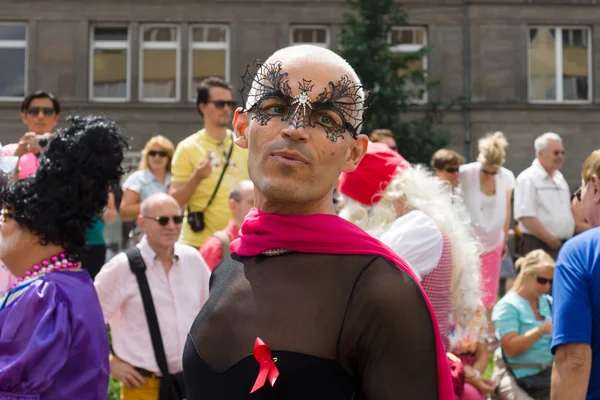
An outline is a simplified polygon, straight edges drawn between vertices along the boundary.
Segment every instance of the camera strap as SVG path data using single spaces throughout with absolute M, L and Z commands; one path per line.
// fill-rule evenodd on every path
M 212 203 L 220 187 L 225 174 L 230 162 L 230 161 L 234 146 L 234 139 L 231 135 L 231 143 L 230 148 L 228 153 L 222 170 L 219 179 L 209 200 L 207 204 L 202 211 L 203 214 L 209 207 Z M 188 206 L 188 214 L 192 213 Z

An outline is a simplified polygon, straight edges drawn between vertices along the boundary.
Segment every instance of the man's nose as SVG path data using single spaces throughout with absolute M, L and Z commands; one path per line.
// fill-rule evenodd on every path
M 282 130 L 282 135 L 285 137 L 295 141 L 308 141 L 310 135 L 307 127 L 301 126 L 297 127 L 290 124 Z

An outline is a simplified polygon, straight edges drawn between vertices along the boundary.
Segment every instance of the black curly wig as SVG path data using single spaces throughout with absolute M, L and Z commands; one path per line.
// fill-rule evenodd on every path
M 67 250 L 72 256 L 79 257 L 86 246 L 85 230 L 93 226 L 93 218 L 105 209 L 109 191 L 118 186 L 124 172 L 122 166 L 127 143 L 114 121 L 106 117 L 93 116 L 83 117 L 76 116 L 67 118 L 69 126 L 58 131 L 55 137 L 50 140 L 45 150 L 41 155 L 39 168 L 35 174 L 4 187 L 0 192 L 0 203 L 13 211 L 15 221 L 39 237 L 43 245 L 50 243 L 61 246 Z

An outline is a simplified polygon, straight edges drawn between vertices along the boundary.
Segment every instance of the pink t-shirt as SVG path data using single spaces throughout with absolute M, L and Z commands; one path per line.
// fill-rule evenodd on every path
M 18 175 L 19 179 L 23 179 L 31 175 L 36 172 L 39 166 L 39 162 L 38 158 L 35 153 L 30 152 L 25 154 L 21 156 L 18 162 L 19 173 Z M 12 156 L 18 147 L 17 143 L 13 144 L 9 144 L 3 147 L 2 152 L 2 156 Z
M 13 284 L 17 283 L 17 279 L 13 276 L 3 263 L 0 260 L 0 298 L 4 296 L 8 291 Z

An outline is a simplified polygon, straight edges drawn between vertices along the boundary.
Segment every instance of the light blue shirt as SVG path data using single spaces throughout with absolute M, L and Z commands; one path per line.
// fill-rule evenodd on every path
M 496 326 L 496 336 L 500 339 L 508 333 L 515 332 L 521 335 L 541 325 L 547 320 L 552 318 L 551 303 L 553 299 L 549 296 L 543 296 L 538 299 L 538 307 L 539 313 L 545 320 L 536 320 L 534 313 L 528 301 L 521 297 L 515 291 L 510 291 L 495 305 L 492 315 L 492 320 Z M 526 351 L 520 355 L 515 357 L 507 357 L 508 363 L 527 364 L 552 364 L 554 357 L 551 352 L 551 335 L 543 335 L 535 344 Z M 513 372 L 517 378 L 533 375 L 539 372 L 540 368 L 513 368 Z M 501 357 L 501 348 L 497 348 L 497 356 Z
M 168 193 L 168 188 L 171 182 L 171 174 L 167 173 L 165 181 L 163 184 L 148 168 L 143 170 L 139 170 L 130 175 L 126 180 L 122 186 L 123 191 L 131 190 L 139 194 L 140 199 L 140 203 L 150 196 L 157 193 Z

